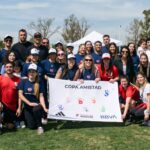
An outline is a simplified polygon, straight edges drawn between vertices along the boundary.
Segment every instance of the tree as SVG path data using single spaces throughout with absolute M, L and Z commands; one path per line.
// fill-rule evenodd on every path
M 141 32 L 141 36 L 142 38 L 146 38 L 150 37 L 150 9 L 148 10 L 144 10 L 143 12 L 144 16 L 144 20 L 142 21 L 141 19 L 140 25 L 142 29 Z
M 73 14 L 71 15 L 67 18 L 64 21 L 64 25 L 62 34 L 61 34 L 63 38 L 67 43 L 69 42 L 73 42 L 85 36 L 86 33 L 90 26 L 88 24 L 85 18 L 79 19 Z
M 41 18 L 37 19 L 37 21 L 32 21 L 28 26 L 29 30 L 32 31 L 32 33 L 29 32 L 29 34 L 31 37 L 32 38 L 33 38 L 33 31 L 35 32 L 39 32 L 41 33 L 43 38 L 49 38 L 54 34 L 57 32 L 60 27 L 56 27 L 55 29 L 52 29 L 53 21 L 54 23 L 54 18 L 46 18 L 44 19 Z
M 140 26 L 140 20 L 138 18 L 134 18 L 132 22 L 130 22 L 130 23 L 126 30 L 128 32 L 127 41 L 130 42 L 132 41 L 133 42 L 137 45 L 140 38 L 141 29 Z

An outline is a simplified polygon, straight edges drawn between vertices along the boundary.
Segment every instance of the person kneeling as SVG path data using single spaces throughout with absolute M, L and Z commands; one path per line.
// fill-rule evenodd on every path
M 119 95 L 119 97 L 120 105 L 122 113 L 122 118 L 125 119 L 126 119 L 129 111 L 135 107 L 136 107 L 137 103 L 139 100 L 140 99 L 139 92 L 136 86 L 129 84 L 129 82 L 127 76 L 122 76 L 120 79 L 119 92 L 120 97 Z
M 37 70 L 37 65 L 33 63 L 34 64 L 30 64 L 28 68 L 28 78 L 21 81 L 21 82 L 19 85 L 19 95 L 20 99 L 24 102 L 24 115 L 26 123 L 28 128 L 33 129 L 37 128 L 37 132 L 39 135 L 43 133 L 44 131 L 43 127 L 42 126 L 41 120 L 42 116 L 42 108 L 47 114 L 48 110 L 46 107 L 43 94 L 44 92 L 44 88 L 42 83 L 40 82 L 39 82 Z

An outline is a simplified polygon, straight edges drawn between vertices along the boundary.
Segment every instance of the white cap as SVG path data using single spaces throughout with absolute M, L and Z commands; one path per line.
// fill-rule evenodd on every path
M 75 47 L 71 44 L 73 43 L 69 43 L 68 42 L 67 47 L 71 47 L 73 48 Z
M 6 35 L 5 35 L 4 39 L 9 38 L 13 39 L 14 38 L 10 35 L 8 34 Z
M 69 59 L 73 59 L 71 58 L 75 59 L 75 55 L 73 54 L 69 54 L 67 58 Z
M 107 58 L 111 59 L 109 58 L 111 58 L 109 53 L 103 53 L 102 58 L 102 59 Z
M 31 55 L 34 54 L 32 55 L 36 54 L 34 55 L 39 55 L 39 50 L 35 48 L 32 48 L 31 51 Z
M 28 70 L 33 70 L 37 71 L 37 65 L 33 63 L 29 65 Z
M 61 41 L 57 41 L 55 44 L 56 47 L 57 45 L 58 44 L 64 45 L 63 44 Z
M 51 48 L 50 48 L 48 53 L 50 54 L 53 53 L 57 53 L 56 50 L 57 49 Z

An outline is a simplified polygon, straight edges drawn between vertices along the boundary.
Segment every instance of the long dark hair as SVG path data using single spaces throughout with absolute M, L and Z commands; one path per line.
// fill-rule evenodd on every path
M 127 46 L 128 48 L 129 49 L 129 47 L 132 43 L 134 46 L 133 56 L 134 55 L 136 55 L 137 54 L 136 49 L 135 43 L 133 42 L 129 42 Z M 129 50 L 129 51 L 130 51 L 131 50 Z

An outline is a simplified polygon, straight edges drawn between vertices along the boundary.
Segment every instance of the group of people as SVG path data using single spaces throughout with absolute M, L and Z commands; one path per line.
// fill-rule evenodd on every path
M 111 83 L 118 82 L 119 100 L 123 120 L 129 119 L 132 120 L 139 118 L 144 120 L 143 125 L 150 126 L 149 113 L 150 115 L 150 67 L 149 63 L 150 59 L 150 38 L 146 39 L 141 39 L 139 42 L 139 46 L 136 50 L 135 44 L 132 42 L 127 45 L 121 47 L 120 51 L 115 43 L 110 41 L 109 35 L 103 35 L 103 45 L 101 41 L 95 41 L 95 43 L 88 41 L 79 45 L 77 55 L 73 51 L 74 47 L 69 42 L 66 47 L 59 40 L 51 49 L 49 41 L 47 38 L 43 38 L 40 32 L 36 32 L 33 37 L 33 43 L 27 41 L 27 33 L 25 29 L 20 29 L 18 35 L 19 41 L 13 45 L 13 37 L 9 35 L 4 36 L 4 47 L 0 51 L 0 125 L 0 131 L 2 131 L 2 125 L 10 129 L 14 128 L 25 127 L 32 129 L 37 129 L 37 133 L 40 135 L 44 132 L 43 125 L 47 123 L 48 102 L 47 93 L 47 82 L 48 78 L 53 78 L 66 80 L 77 81 L 82 83 L 86 80 L 95 80 L 95 82 L 103 81 L 107 81 Z

